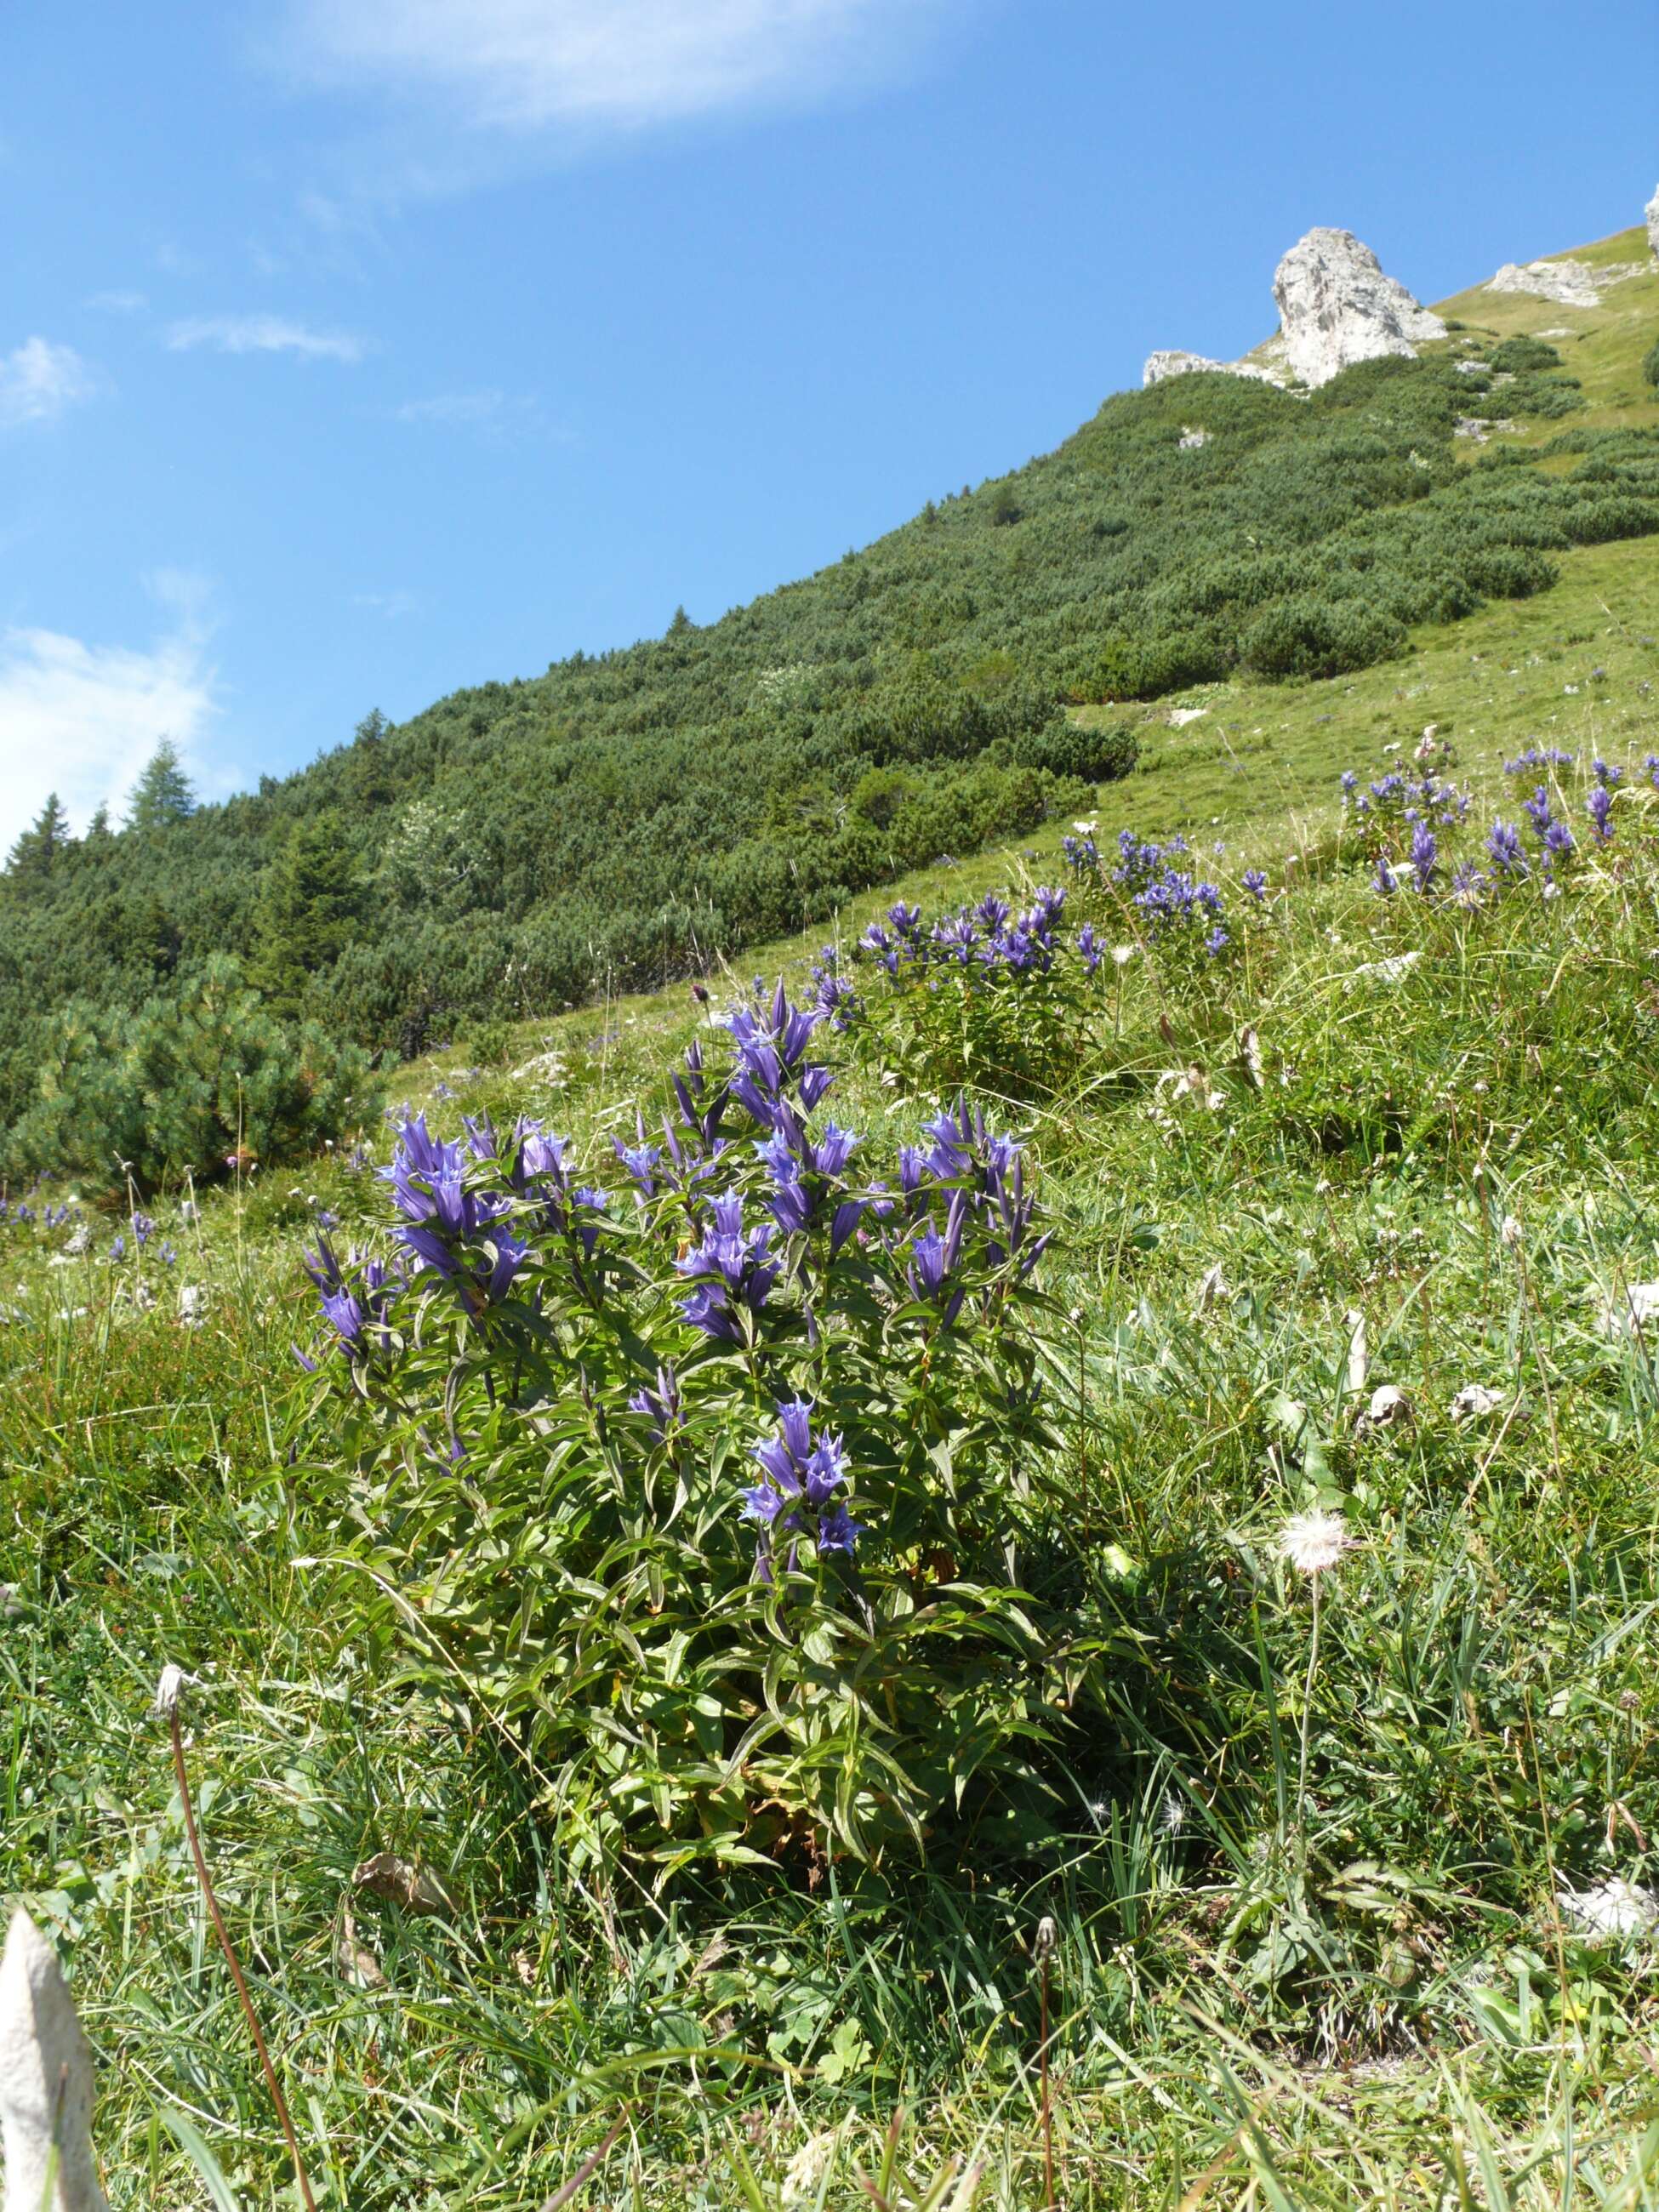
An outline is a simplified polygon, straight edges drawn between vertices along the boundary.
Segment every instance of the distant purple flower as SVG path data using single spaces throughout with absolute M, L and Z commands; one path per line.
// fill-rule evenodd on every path
M 1598 757 L 1593 761 L 1593 773 L 1598 784 L 1609 791 L 1622 781 L 1624 773 L 1622 767 L 1613 765 Z
M 1241 879 L 1243 888 L 1258 904 L 1264 901 L 1268 886 L 1268 879 L 1261 869 L 1251 868 L 1245 871 Z
M 1207 957 L 1212 959 L 1218 957 L 1231 941 L 1228 933 L 1224 928 L 1218 925 L 1204 940 L 1204 950 Z
M 1522 801 L 1522 810 L 1540 841 L 1546 837 L 1553 819 L 1549 794 L 1547 788 L 1541 785 L 1537 787 L 1530 798 Z
M 1438 841 L 1425 822 L 1419 822 L 1413 836 L 1410 857 L 1420 894 L 1426 896 L 1431 888 L 1438 861 Z
M 1468 908 L 1479 907 L 1489 885 L 1489 879 L 1473 860 L 1468 860 L 1462 864 L 1453 873 L 1450 888 L 1454 902 Z
M 1392 896 L 1398 889 L 1398 879 L 1386 855 L 1379 853 L 1376 860 L 1373 879 L 1375 889 L 1384 896 Z
M 1612 788 L 1607 782 L 1596 784 L 1589 794 L 1586 810 L 1591 819 L 1596 840 L 1600 843 L 1610 842 L 1613 834 L 1611 821 L 1613 795 Z
M 1499 820 L 1495 822 L 1486 841 L 1486 849 L 1496 869 L 1502 875 L 1526 875 L 1528 866 L 1518 830 Z
M 1103 949 L 1098 940 L 1092 923 L 1085 921 L 1078 933 L 1076 942 L 1078 951 L 1084 962 L 1086 973 L 1092 978 L 1098 969 L 1103 954 Z

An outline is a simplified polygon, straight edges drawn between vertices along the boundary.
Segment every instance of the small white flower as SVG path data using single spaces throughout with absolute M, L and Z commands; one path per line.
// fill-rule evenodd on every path
M 811 2136 L 797 2149 L 786 2168 L 781 2186 L 786 2204 L 814 2197 L 832 2160 L 840 2130 L 831 2130 Z
M 1115 946 L 1111 956 L 1115 965 L 1120 969 L 1125 968 L 1136 956 L 1138 948 L 1133 943 Z
M 1298 1572 L 1313 1577 L 1336 1565 L 1355 1540 L 1349 1534 L 1342 1514 L 1316 1508 L 1291 1517 L 1280 1531 L 1277 1544 L 1281 1557 Z
M 1520 1249 L 1523 1242 L 1524 1231 L 1520 1219 L 1512 1214 L 1506 1214 L 1501 1222 L 1499 1231 L 1500 1239 L 1506 1247 L 1512 1250 Z
M 1187 1820 L 1187 1804 L 1180 1794 L 1172 1790 L 1166 1792 L 1161 1802 L 1156 1825 L 1158 1832 L 1167 1838 L 1176 1838 L 1183 1832 Z

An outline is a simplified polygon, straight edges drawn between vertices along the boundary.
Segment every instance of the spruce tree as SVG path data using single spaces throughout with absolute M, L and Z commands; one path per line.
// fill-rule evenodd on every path
M 326 810 L 295 824 L 282 850 L 266 870 L 258 911 L 258 946 L 251 977 L 278 1013 L 291 1015 L 301 1009 L 313 978 L 331 967 L 351 940 L 362 908 L 362 886 L 354 853 L 339 814 Z
M 21 834 L 12 848 L 8 863 L 9 874 L 21 882 L 38 882 L 50 877 L 56 862 L 71 841 L 68 820 L 56 792 L 50 794 L 31 828 Z
M 195 793 L 174 745 L 165 738 L 159 744 L 135 787 L 128 808 L 128 827 L 141 832 L 161 829 L 186 818 L 195 809 Z

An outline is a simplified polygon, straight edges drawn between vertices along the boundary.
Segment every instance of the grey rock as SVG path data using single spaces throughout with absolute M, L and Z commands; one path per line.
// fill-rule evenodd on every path
M 1571 307 L 1595 307 L 1605 292 L 1632 276 L 1647 273 L 1644 264 L 1625 263 L 1595 265 L 1570 258 L 1535 261 L 1524 264 L 1504 264 L 1483 288 L 1495 293 L 1529 295 Z
M 1305 386 L 1318 387 L 1357 362 L 1389 356 L 1413 358 L 1417 343 L 1445 336 L 1445 324 L 1398 282 L 1384 274 L 1374 252 L 1349 231 L 1316 227 L 1285 253 L 1274 273 L 1273 291 L 1281 315 L 1281 335 L 1291 369 Z
M 1648 203 L 1644 211 L 1647 234 L 1650 252 L 1659 257 L 1659 185 L 1656 185 L 1653 198 Z

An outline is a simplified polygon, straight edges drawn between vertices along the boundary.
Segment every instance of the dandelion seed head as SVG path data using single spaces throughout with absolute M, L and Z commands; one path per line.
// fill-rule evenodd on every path
M 1279 1532 L 1278 1547 L 1280 1556 L 1298 1572 L 1311 1577 L 1334 1567 L 1354 1542 L 1341 1513 L 1315 1509 L 1291 1517 Z

